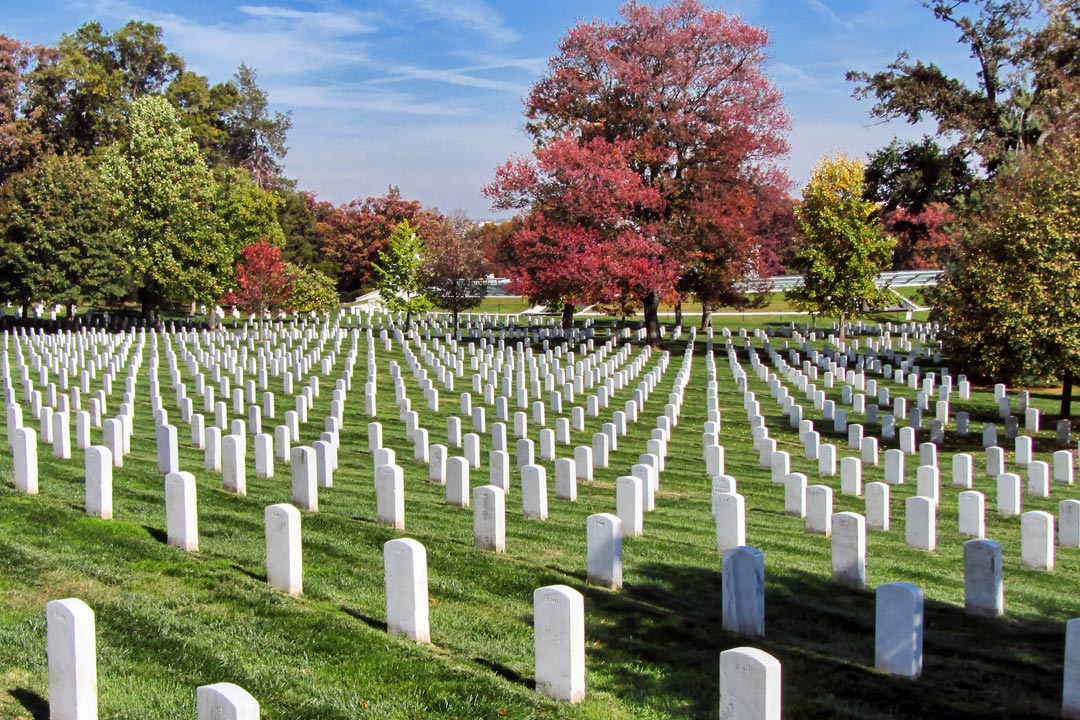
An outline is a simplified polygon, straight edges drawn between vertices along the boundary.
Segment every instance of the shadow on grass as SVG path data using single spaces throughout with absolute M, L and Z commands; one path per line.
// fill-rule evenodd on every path
M 648 565 L 635 569 L 639 580 L 614 593 L 586 586 L 590 667 L 606 675 L 607 690 L 647 707 L 679 717 L 715 717 L 718 701 L 718 660 L 720 651 L 739 646 L 755 646 L 775 656 L 782 663 L 784 717 L 811 718 L 1046 718 L 1059 717 L 1064 633 L 1062 623 L 1021 618 L 986 619 L 966 615 L 962 608 L 929 601 L 925 609 L 924 674 L 916 681 L 886 675 L 873 670 L 875 594 L 850 590 L 794 569 L 771 578 L 766 562 L 766 638 L 746 638 L 722 631 L 721 572 L 704 568 Z
M 49 720 L 50 715 L 50 711 L 48 703 L 42 696 L 37 693 L 25 688 L 13 688 L 8 691 L 10 695 L 14 698 L 30 713 L 33 720 Z
M 263 573 L 257 573 L 249 570 L 238 564 L 231 566 L 244 575 L 261 583 L 267 583 L 267 576 Z
M 387 623 L 364 614 L 357 610 L 345 606 L 341 606 L 341 610 L 351 617 L 362 622 L 370 627 L 383 633 L 387 632 Z
M 167 532 L 164 530 L 146 525 L 142 525 L 143 528 L 151 538 L 163 545 L 168 545 L 168 539 Z
M 513 683 L 521 685 L 531 690 L 535 690 L 536 686 L 535 679 L 531 678 L 525 678 L 521 674 L 506 666 L 486 658 L 476 657 L 472 661 L 490 670 L 505 679 Z

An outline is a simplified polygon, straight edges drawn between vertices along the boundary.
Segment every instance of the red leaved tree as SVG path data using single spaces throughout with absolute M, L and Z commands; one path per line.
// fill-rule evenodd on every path
M 343 292 L 354 292 L 370 285 L 373 279 L 372 266 L 386 248 L 393 229 L 406 220 L 421 237 L 428 237 L 440 231 L 446 219 L 438 212 L 424 209 L 419 201 L 402 199 L 396 188 L 392 188 L 385 196 L 354 200 L 337 208 L 326 216 L 319 228 L 323 235 L 323 250 L 328 259 L 342 268 L 337 288 Z
M 234 305 L 244 312 L 257 314 L 261 335 L 264 325 L 264 314 L 269 311 L 285 309 L 295 285 L 296 277 L 281 257 L 281 249 L 270 244 L 265 239 L 244 247 L 236 267 L 236 284 L 234 289 L 225 293 L 220 300 L 222 305 Z
M 706 254 L 713 265 L 734 263 L 742 267 L 754 256 L 754 205 L 760 186 L 787 187 L 787 177 L 772 164 L 788 150 L 783 136 L 789 124 L 780 93 L 764 76 L 766 33 L 722 12 L 706 10 L 698 0 L 679 0 L 658 9 L 634 0 L 623 6 L 620 24 L 582 23 L 570 30 L 527 100 L 526 116 L 535 147 L 530 158 L 512 160 L 497 169 L 494 182 L 485 189 L 497 209 L 524 210 L 523 228 L 513 237 L 514 276 L 522 290 L 541 300 L 617 302 L 628 292 L 642 303 L 650 340 L 659 340 L 658 306 L 664 297 L 675 297 L 677 280 Z

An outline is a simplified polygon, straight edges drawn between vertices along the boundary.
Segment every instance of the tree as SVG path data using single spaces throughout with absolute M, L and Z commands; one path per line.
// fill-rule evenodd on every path
M 288 263 L 289 272 L 293 274 L 295 278 L 294 287 L 287 304 L 299 313 L 326 313 L 331 312 L 338 308 L 340 301 L 335 286 L 334 280 L 316 269 L 308 268 Z
M 623 305 L 629 296 L 642 303 L 650 341 L 659 342 L 658 306 L 663 297 L 674 297 L 676 282 L 701 244 L 717 237 L 724 238 L 713 249 L 711 262 L 744 264 L 755 241 L 748 221 L 758 186 L 784 187 L 788 180 L 772 163 L 788 150 L 783 136 L 789 124 L 780 93 L 764 75 L 766 33 L 720 11 L 706 10 L 698 0 L 679 0 L 658 9 L 633 0 L 622 7 L 622 23 L 582 23 L 570 30 L 527 100 L 528 129 L 535 143 L 531 160 L 515 159 L 497 169 L 495 180 L 486 190 L 497 208 L 527 211 L 520 231 L 513 237 L 516 280 L 534 297 L 564 301 L 564 325 L 575 301 L 603 301 Z
M 423 263 L 425 246 L 408 221 L 402 221 L 392 231 L 386 250 L 379 252 L 379 260 L 373 267 L 376 280 L 376 288 L 380 293 L 384 307 L 391 312 L 406 312 L 406 332 L 411 332 L 412 315 L 430 308 L 430 302 L 424 294 L 420 270 Z
M 53 50 L 27 44 L 0 34 L 0 185 L 4 184 L 11 176 L 30 167 L 48 148 L 48 139 L 28 114 L 30 95 L 29 77 L 39 67 L 57 62 L 57 53 Z
M 110 34 L 97 22 L 85 23 L 73 35 L 63 35 L 58 45 L 58 62 L 37 65 L 28 79 L 31 89 L 27 112 L 57 152 L 89 155 L 99 148 L 120 140 L 126 131 L 126 117 L 132 102 L 139 98 L 161 93 L 184 69 L 183 59 L 167 50 L 161 42 L 162 29 L 149 23 L 131 21 Z
M 9 181 L 0 197 L 0 281 L 5 299 L 15 301 L 25 306 L 38 300 L 70 307 L 78 303 L 100 304 L 124 295 L 122 264 L 111 242 L 107 195 L 96 173 L 79 157 L 49 155 Z
M 1061 415 L 1068 418 L 1074 377 L 1080 369 L 1080 172 L 1080 142 L 1073 138 L 1039 149 L 1021 162 L 1015 174 L 997 177 L 984 209 L 967 221 L 960 241 L 935 294 L 938 317 L 946 323 L 943 345 L 953 364 L 975 376 L 989 380 L 1028 383 L 1058 379 L 1063 382 Z
M 371 285 L 374 279 L 373 266 L 384 249 L 395 228 L 403 221 L 407 221 L 421 237 L 428 237 L 438 232 L 445 220 L 439 213 L 424 209 L 419 201 L 402 199 L 396 188 L 391 188 L 385 196 L 354 200 L 339 207 L 320 220 L 320 230 L 324 237 L 324 250 L 326 258 L 341 268 L 338 289 L 343 292 L 354 292 Z M 315 212 L 321 216 L 321 209 Z
M 806 243 L 796 256 L 795 267 L 803 274 L 803 284 L 785 294 L 798 308 L 839 318 L 841 338 L 845 337 L 846 322 L 884 299 L 886 295 L 874 285 L 876 276 L 888 266 L 895 243 L 894 239 L 883 234 L 876 216 L 877 205 L 864 199 L 864 167 L 860 161 L 842 156 L 823 158 L 815 168 L 803 192 L 803 204 L 797 211 L 798 222 Z
M 270 189 L 278 185 L 282 170 L 281 163 L 287 152 L 286 137 L 292 121 L 290 113 L 270 113 L 268 109 L 268 94 L 256 84 L 256 71 L 245 64 L 241 64 L 233 81 L 236 93 L 235 104 L 226 117 L 227 138 L 225 152 L 230 164 L 246 169 L 260 188 Z
M 468 225 L 460 222 L 448 222 L 444 233 L 427 238 L 427 255 L 421 270 L 421 281 L 429 300 L 437 307 L 452 312 L 455 331 L 460 312 L 479 306 L 487 294 L 488 284 L 485 258 L 480 247 L 470 238 Z M 451 220 L 464 217 L 452 214 Z
M 237 253 L 242 248 L 264 239 L 270 244 L 278 248 L 284 246 L 285 238 L 278 221 L 278 210 L 284 202 L 279 195 L 259 188 L 245 171 L 239 168 L 223 168 L 215 171 L 214 175 L 218 185 L 217 212 L 224 225 L 223 229 L 228 240 Z
M 161 96 L 147 96 L 132 103 L 127 139 L 106 149 L 101 168 L 102 179 L 110 196 L 119 248 L 146 315 L 159 317 L 162 303 L 191 300 L 211 303 L 219 298 L 231 274 L 236 255 L 216 211 L 218 189 L 197 145 L 190 140 L 189 133 L 179 125 L 174 108 Z
M 244 247 L 236 267 L 236 281 L 234 289 L 227 292 L 221 298 L 221 305 L 234 305 L 246 313 L 253 313 L 258 317 L 260 336 L 263 332 L 266 313 L 286 307 L 294 292 L 296 278 L 281 258 L 281 249 L 271 244 L 264 239 Z

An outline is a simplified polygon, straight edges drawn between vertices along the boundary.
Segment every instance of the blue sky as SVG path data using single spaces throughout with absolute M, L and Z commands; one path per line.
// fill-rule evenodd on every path
M 522 102 L 568 28 L 582 19 L 617 20 L 621 0 L 535 0 L 528 2 L 485 0 L 75 0 L 0 0 L 0 33 L 48 45 L 88 20 L 98 20 L 110 30 L 133 18 L 161 25 L 167 47 L 183 56 L 189 67 L 216 82 L 229 78 L 242 61 L 255 68 L 276 109 L 293 111 L 286 171 L 302 187 L 335 204 L 382 193 L 393 183 L 404 195 L 445 211 L 462 208 L 475 219 L 493 216 L 479 189 L 492 178 L 494 167 L 513 154 L 527 154 L 530 145 L 523 132 Z M 859 155 L 887 143 L 894 136 L 915 137 L 933 128 L 872 124 L 868 102 L 853 100 L 845 70 L 881 70 L 901 49 L 969 78 L 975 69 L 952 31 L 914 0 L 736 0 L 709 4 L 770 30 L 770 76 L 783 90 L 793 121 L 788 166 L 796 195 L 821 154 L 842 151 Z

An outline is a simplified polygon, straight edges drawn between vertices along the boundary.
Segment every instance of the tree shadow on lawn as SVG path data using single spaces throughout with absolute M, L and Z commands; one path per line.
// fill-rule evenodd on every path
M 935 602 L 925 603 L 924 672 L 916 682 L 874 671 L 875 593 L 854 591 L 799 571 L 786 570 L 781 577 L 766 576 L 766 638 L 743 638 L 722 630 L 721 573 L 710 569 L 681 566 L 646 565 L 635 570 L 642 579 L 615 593 L 587 586 L 587 654 L 594 672 L 605 663 L 610 692 L 638 703 L 686 717 L 713 717 L 718 710 L 718 653 L 732 647 L 755 646 L 775 656 L 782 664 L 784 717 L 797 718 L 1059 718 L 1065 629 L 1061 623 L 1027 618 L 982 618 L 967 615 L 962 608 Z M 654 666 L 655 671 L 641 672 L 642 665 Z

